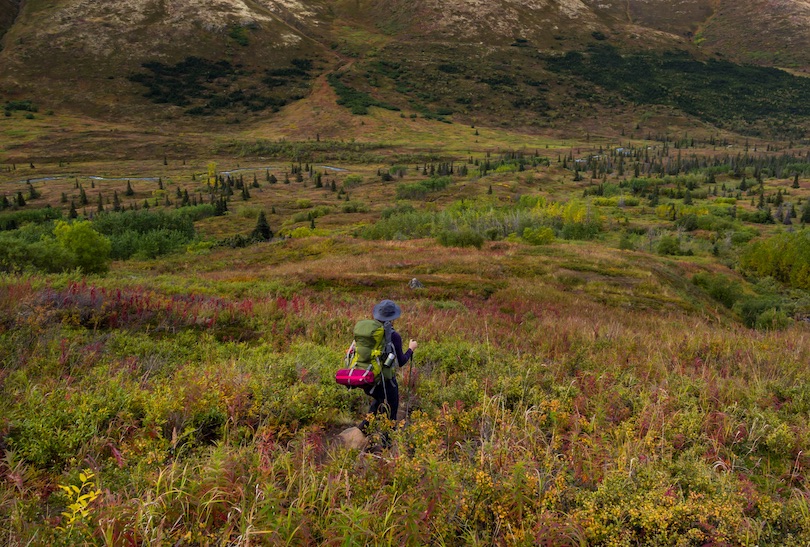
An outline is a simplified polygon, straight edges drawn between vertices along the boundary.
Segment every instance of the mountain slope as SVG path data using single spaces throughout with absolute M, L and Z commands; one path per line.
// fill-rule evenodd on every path
M 810 0 L 674 0 L 497 0 L 173 0 L 27 0 L 14 18 L 15 0 L 0 0 L 0 30 L 7 28 L 0 57 L 0 100 L 27 99 L 58 112 L 74 112 L 105 120 L 211 128 L 239 122 L 265 123 L 279 117 L 278 111 L 311 94 L 317 80 L 329 74 L 339 75 L 341 103 L 385 104 L 411 115 L 464 122 L 546 127 L 582 124 L 595 117 L 635 125 L 633 106 L 644 105 L 659 109 L 662 113 L 742 131 L 780 134 L 796 115 L 795 133 L 801 135 L 807 122 L 802 111 L 729 103 L 728 110 L 742 120 L 729 120 L 699 105 L 714 100 L 714 87 L 725 86 L 723 78 L 692 79 L 680 98 L 671 94 L 678 85 L 677 70 L 713 75 L 717 66 L 733 77 L 728 87 L 744 95 L 764 97 L 774 89 L 760 84 L 774 79 L 766 72 L 742 72 L 725 65 L 699 65 L 710 59 L 781 66 L 800 73 L 810 68 Z M 605 75 L 584 73 L 558 63 L 569 52 L 587 52 L 607 44 L 656 76 L 657 91 L 633 89 L 644 83 L 644 73 L 632 72 L 626 86 Z M 776 79 L 790 100 L 803 101 L 806 91 L 799 79 Z M 674 64 L 664 56 L 673 50 L 687 56 Z
M 739 62 L 786 67 L 810 74 L 810 0 L 747 0 L 743 2 L 723 2 L 716 15 L 707 21 L 699 37 L 701 47 L 709 48 Z
M 6 32 L 13 24 L 18 14 L 20 1 L 18 0 L 0 0 L 0 40 Z

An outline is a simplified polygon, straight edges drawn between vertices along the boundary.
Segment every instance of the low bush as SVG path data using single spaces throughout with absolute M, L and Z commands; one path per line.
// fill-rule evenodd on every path
M 804 229 L 799 231 L 782 233 L 766 239 L 753 242 L 746 247 L 740 257 L 740 265 L 743 271 L 762 277 L 770 276 L 779 281 L 788 284 L 793 287 L 806 290 L 810 288 L 810 230 Z
M 445 246 L 452 247 L 474 247 L 480 249 L 484 242 L 484 237 L 471 229 L 467 227 L 457 230 L 443 230 L 436 236 L 439 243 Z
M 555 238 L 554 231 L 548 227 L 541 227 L 537 228 L 525 228 L 522 235 L 523 240 L 533 245 L 545 245 L 553 242 Z
M 696 285 L 700 287 L 715 300 L 721 303 L 727 308 L 731 309 L 737 301 L 743 297 L 743 291 L 738 283 L 721 274 L 714 274 L 699 272 L 693 277 L 692 282 Z
M 398 184 L 396 188 L 396 195 L 397 199 L 420 199 L 430 193 L 439 191 L 444 189 L 452 183 L 452 178 L 448 176 L 441 176 L 413 183 L 408 183 Z

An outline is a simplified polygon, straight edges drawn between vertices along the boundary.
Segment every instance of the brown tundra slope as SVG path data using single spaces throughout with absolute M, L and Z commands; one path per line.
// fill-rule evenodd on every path
M 469 70 L 523 70 L 523 62 L 510 66 L 509 59 L 517 45 L 531 50 L 535 57 L 582 49 L 598 41 L 631 51 L 685 50 L 698 58 L 718 57 L 738 62 L 775 66 L 800 74 L 810 68 L 810 0 L 171 0 L 0 0 L 0 100 L 30 99 L 47 108 L 114 120 L 187 122 L 189 109 L 207 115 L 206 124 L 234 116 L 272 116 L 278 109 L 309 95 L 318 78 L 347 66 L 355 66 L 355 84 L 375 92 L 376 81 L 357 80 L 357 73 L 377 58 L 403 57 L 429 63 L 440 52 L 456 52 L 452 63 L 473 65 L 481 58 L 499 53 L 501 58 Z M 177 65 L 190 57 L 206 60 L 195 72 Z M 162 76 L 154 77 L 151 71 L 160 69 Z M 139 74 L 147 80 L 132 81 Z M 406 95 L 401 104 L 414 99 Z M 560 96 L 571 95 L 562 88 Z

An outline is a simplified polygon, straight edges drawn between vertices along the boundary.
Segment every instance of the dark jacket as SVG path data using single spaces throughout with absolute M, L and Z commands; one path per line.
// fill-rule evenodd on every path
M 402 340 L 400 334 L 394 330 L 391 331 L 391 339 L 396 355 L 396 363 L 398 363 L 400 367 L 405 365 L 412 358 L 413 352 L 410 348 L 404 352 L 402 350 Z M 382 373 L 384 379 L 389 379 L 395 376 L 395 367 L 393 366 L 388 368 L 384 367 Z

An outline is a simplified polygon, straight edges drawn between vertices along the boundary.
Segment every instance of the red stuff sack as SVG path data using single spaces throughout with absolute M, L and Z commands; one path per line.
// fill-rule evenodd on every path
M 360 368 L 345 368 L 337 371 L 335 377 L 337 383 L 346 386 L 350 388 L 370 386 L 375 383 L 375 376 L 373 371 Z

